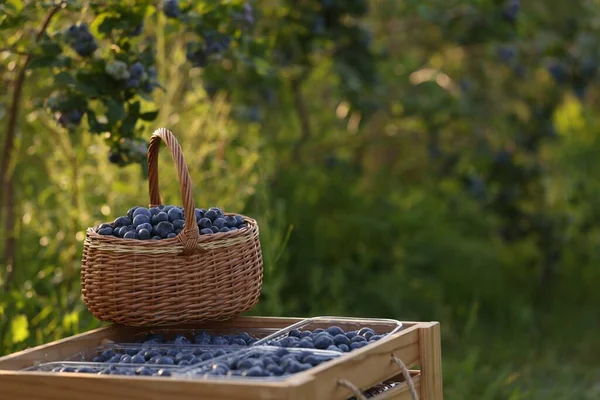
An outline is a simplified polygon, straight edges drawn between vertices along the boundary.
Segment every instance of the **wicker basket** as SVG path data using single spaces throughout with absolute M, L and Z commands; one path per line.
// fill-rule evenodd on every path
M 161 205 L 158 184 L 158 153 L 161 140 L 165 142 L 171 153 L 176 164 L 185 214 L 185 228 L 175 238 L 159 240 L 132 240 L 100 235 L 95 228 L 88 228 L 84 245 L 81 272 L 81 283 L 84 302 L 93 315 L 100 320 L 134 326 L 171 325 L 212 320 L 226 320 L 252 308 L 258 300 L 262 283 L 262 257 L 259 239 L 259 229 L 255 220 L 244 216 L 247 227 L 239 230 L 211 235 L 200 235 L 195 218 L 191 179 L 182 151 L 174 135 L 163 127 L 152 134 L 148 150 L 148 169 L 151 206 Z

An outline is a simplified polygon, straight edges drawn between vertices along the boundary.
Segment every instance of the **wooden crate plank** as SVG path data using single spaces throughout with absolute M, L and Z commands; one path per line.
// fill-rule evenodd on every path
M 443 400 L 442 377 L 441 343 L 440 326 L 438 322 L 432 322 L 421 324 L 419 330 L 420 363 L 422 375 L 421 378 L 421 393 L 420 398 L 423 400 Z
M 0 400 L 66 400 L 70 399 L 103 400 L 110 399 L 129 400 L 162 400 L 166 399 L 179 400 L 215 399 L 224 400 L 248 400 L 253 399 L 262 400 L 297 399 L 294 387 L 282 382 L 276 383 L 263 382 L 259 384 L 241 381 L 205 381 L 162 378 L 89 375 L 66 375 L 58 376 L 54 374 L 42 373 L 34 373 L 20 374 L 16 372 L 0 372 L 1 389 L 0 394 Z

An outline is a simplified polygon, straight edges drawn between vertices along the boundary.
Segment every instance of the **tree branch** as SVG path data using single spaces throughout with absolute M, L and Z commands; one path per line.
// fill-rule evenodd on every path
M 14 150 L 14 142 L 19 114 L 22 94 L 28 64 L 31 60 L 33 53 L 29 52 L 26 56 L 15 81 L 7 125 L 3 148 L 2 158 L 0 166 L 1 203 L 0 212 L 0 223 L 2 214 L 6 213 L 5 230 L 5 246 L 3 260 L 3 264 L 6 266 L 8 274 L 4 284 L 5 289 L 9 287 L 12 278 L 14 273 L 14 249 L 15 243 L 14 220 L 14 202 L 12 162 Z M 52 19 L 58 11 L 65 7 L 66 3 L 63 2 L 52 8 L 44 18 L 33 43 L 38 43 L 46 31 Z

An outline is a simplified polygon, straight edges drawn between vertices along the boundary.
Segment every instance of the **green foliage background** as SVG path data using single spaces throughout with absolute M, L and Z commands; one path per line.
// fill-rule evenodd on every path
M 525 1 L 514 20 L 507 15 L 504 1 L 369 1 L 369 11 L 363 15 L 360 1 L 332 1 L 348 12 L 351 23 L 319 33 L 309 1 L 304 10 L 287 1 L 254 1 L 256 23 L 251 32 L 240 31 L 230 53 L 205 68 L 190 68 L 185 45 L 204 29 L 194 19 L 168 20 L 153 2 L 142 0 L 134 10 L 128 2 L 68 4 L 48 27 L 47 45 L 64 28 L 77 21 L 88 21 L 93 32 L 109 14 L 126 25 L 146 21 L 143 37 L 132 40 L 105 35 L 100 57 L 88 62 L 50 46 L 36 46 L 32 38 L 52 4 L 15 1 L 0 2 L 0 76 L 5 90 L 0 91 L 0 139 L 4 140 L 17 71 L 25 53 L 36 53 L 26 75 L 11 167 L 17 221 L 11 233 L 2 225 L 0 253 L 15 250 L 11 269 L 0 268 L 0 355 L 88 330 L 99 325 L 82 305 L 78 278 L 84 229 L 124 214 L 129 207 L 149 202 L 142 160 L 126 155 L 119 165 L 108 161 L 108 152 L 123 151 L 121 139 L 148 138 L 155 127 L 164 126 L 174 131 L 183 147 L 195 185 L 196 203 L 251 215 L 259 220 L 265 263 L 263 295 L 253 315 L 333 315 L 387 317 L 405 320 L 437 320 L 442 322 L 445 394 L 448 399 L 591 399 L 600 397 L 598 382 L 600 283 L 600 194 L 598 49 L 600 5 L 597 1 Z M 106 98 L 120 99 L 116 111 L 105 101 L 90 93 L 90 111 L 110 116 L 100 128 L 90 119 L 67 129 L 57 124 L 43 104 L 57 88 L 85 94 L 78 73 L 101 74 L 106 60 L 136 58 L 137 45 L 148 49 L 147 61 L 156 67 L 160 88 L 147 95 L 114 89 Z M 166 204 L 180 204 L 175 172 L 166 151 L 161 156 L 161 190 Z M 228 15 L 210 9 L 211 2 L 196 2 L 196 10 L 220 30 Z M 128 120 L 135 101 L 147 118 Z M 110 42 L 119 42 L 120 51 L 107 50 Z M 557 64 L 563 68 L 564 76 L 552 71 Z M 357 26 L 372 36 L 365 39 Z

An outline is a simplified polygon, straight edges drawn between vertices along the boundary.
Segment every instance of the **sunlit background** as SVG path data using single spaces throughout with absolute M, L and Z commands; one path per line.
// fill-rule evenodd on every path
M 79 280 L 80 257 L 86 228 L 122 216 L 132 205 L 148 205 L 144 144 L 157 126 L 172 129 L 182 145 L 193 180 L 196 205 L 243 213 L 258 219 L 265 265 L 262 298 L 252 314 L 285 316 L 346 315 L 442 322 L 445 398 L 449 399 L 600 399 L 598 316 L 600 305 L 600 119 L 599 115 L 600 7 L 599 1 L 407 0 L 286 0 L 167 2 L 140 1 L 68 2 L 7 0 L 0 3 L 0 138 L 2 142 L 2 212 L 0 220 L 0 355 L 99 327 L 81 300 Z M 165 204 L 181 204 L 173 162 L 164 147 L 160 160 L 161 191 Z M 139 60 L 145 71 L 136 83 L 131 66 Z

